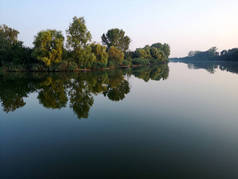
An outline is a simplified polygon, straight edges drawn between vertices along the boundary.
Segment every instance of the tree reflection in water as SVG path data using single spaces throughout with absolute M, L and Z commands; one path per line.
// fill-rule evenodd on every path
M 151 67 L 148 66 L 129 69 L 108 71 L 87 72 L 77 73 L 53 73 L 55 74 L 47 73 L 16 73 L 0 74 L 0 101 L 3 107 L 3 110 L 8 113 L 14 111 L 19 108 L 23 107 L 26 103 L 24 100 L 29 94 L 34 92 L 38 94 L 37 98 L 38 98 L 40 104 L 46 108 L 55 109 L 60 109 L 67 106 L 68 102 L 70 106 L 79 119 L 84 118 L 88 118 L 89 112 L 94 103 L 94 96 L 102 94 L 110 100 L 115 101 L 122 101 L 130 91 L 130 84 L 126 79 L 132 75 L 138 78 L 142 79 L 146 82 L 150 80 L 164 80 L 168 78 L 169 72 L 168 64 L 164 64 Z
M 211 61 L 193 60 L 172 60 L 172 62 L 179 62 L 187 64 L 189 69 L 204 69 L 209 72 L 211 73 L 215 73 L 215 70 L 218 69 L 222 70 L 223 71 L 227 71 L 233 73 L 238 74 L 238 63 L 236 62 L 217 61 Z

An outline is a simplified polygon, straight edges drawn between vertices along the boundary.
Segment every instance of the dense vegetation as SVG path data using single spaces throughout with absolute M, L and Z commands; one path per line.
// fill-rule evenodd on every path
M 35 92 L 40 104 L 46 108 L 55 109 L 60 109 L 66 107 L 67 103 L 77 116 L 79 118 L 87 118 L 91 107 L 94 103 L 94 95 L 102 94 L 110 100 L 115 101 L 122 101 L 130 91 L 130 87 L 128 77 L 132 75 L 145 81 L 151 80 L 155 80 L 157 81 L 167 79 L 169 74 L 169 69 L 168 64 L 159 64 L 161 65 L 143 66 L 135 68 L 119 69 L 111 71 L 82 72 L 79 76 L 77 73 L 63 73 L 59 75 L 58 73 L 14 73 L 0 74 L 0 102 L 5 112 L 10 112 L 22 107 L 27 103 L 24 100 L 29 94 Z
M 237 61 L 238 63 L 238 48 L 228 49 L 230 50 L 224 50 L 219 53 L 216 47 L 212 47 L 206 51 L 190 51 L 187 57 L 181 58 L 173 58 L 170 60 L 177 61 L 202 61 Z
M 139 48 L 134 51 L 128 51 L 131 40 L 122 29 L 118 29 L 116 28 L 108 30 L 108 32 L 102 35 L 102 44 L 91 42 L 92 36 L 87 27 L 83 17 L 74 17 L 72 22 L 66 31 L 66 39 L 63 35 L 61 31 L 51 29 L 41 31 L 36 35 L 33 43 L 34 47 L 33 48 L 25 47 L 22 42 L 18 40 L 18 31 L 5 25 L 0 26 L 0 69 L 3 71 L 75 71 L 85 69 L 109 68 L 128 67 L 135 65 L 148 65 L 158 63 L 167 62 L 170 54 L 170 49 L 168 44 L 157 43 L 150 46 L 146 46 L 143 48 Z

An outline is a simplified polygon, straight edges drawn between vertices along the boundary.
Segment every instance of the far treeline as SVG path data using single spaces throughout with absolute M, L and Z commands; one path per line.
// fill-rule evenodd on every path
M 238 48 L 228 49 L 230 50 L 224 50 L 219 53 L 217 50 L 219 50 L 215 47 L 213 47 L 205 51 L 190 51 L 187 57 L 179 58 L 171 58 L 171 60 L 184 61 L 196 60 L 211 61 L 233 61 L 238 62 Z
M 91 34 L 87 28 L 83 17 L 74 17 L 72 22 L 66 31 L 66 40 L 61 31 L 53 30 L 45 30 L 38 32 L 33 42 L 34 46 L 33 48 L 25 47 L 22 41 L 18 41 L 18 31 L 5 25 L 0 25 L 0 70 L 5 71 L 76 71 L 80 70 L 112 68 L 125 67 L 129 67 L 137 65 L 148 65 L 168 62 L 168 58 L 170 54 L 170 48 L 168 44 L 156 43 L 150 46 L 148 45 L 143 48 L 139 48 L 134 51 L 128 51 L 131 40 L 125 33 L 123 30 L 117 28 L 108 30 L 108 32 L 102 35 L 102 44 L 91 42 L 92 38 Z

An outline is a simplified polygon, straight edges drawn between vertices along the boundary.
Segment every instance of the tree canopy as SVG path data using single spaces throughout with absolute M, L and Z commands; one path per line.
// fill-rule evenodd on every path
M 90 42 L 92 38 L 91 34 L 88 30 L 85 23 L 85 19 L 82 17 L 76 18 L 78 17 L 74 17 L 72 22 L 69 27 L 66 31 L 67 35 L 67 44 L 68 48 L 72 48 L 74 50 L 84 47 Z
M 170 51 L 169 45 L 167 44 L 156 43 L 151 46 L 148 45 L 143 48 L 139 48 L 134 51 L 128 51 L 131 40 L 126 34 L 123 29 L 114 28 L 109 30 L 101 36 L 102 40 L 102 44 L 95 42 L 91 43 L 92 37 L 86 25 L 84 17 L 73 17 L 73 19 L 66 31 L 66 42 L 64 45 L 64 37 L 61 31 L 53 30 L 43 30 L 37 33 L 33 42 L 34 46 L 33 48 L 25 47 L 22 42 L 18 40 L 18 31 L 5 25 L 0 26 L 0 67 L 4 66 L 1 71 L 15 71 L 13 72 L 28 71 L 40 72 L 47 71 L 53 72 L 64 71 L 73 71 L 95 69 L 127 67 L 131 67 L 135 65 L 148 65 L 156 63 L 167 62 Z
M 104 65 L 107 65 L 108 61 L 108 53 L 106 51 L 106 47 L 99 44 L 94 43 L 92 44 L 91 45 L 92 51 L 96 57 L 96 62 L 100 63 Z
M 43 62 L 45 65 L 49 67 L 51 64 L 55 64 L 60 62 L 62 60 L 62 56 L 63 48 L 64 38 L 61 32 L 60 31 L 52 30 L 47 30 L 39 32 L 35 38 L 34 45 L 34 49 L 33 54 L 38 60 Z
M 114 64 L 122 64 L 122 62 L 124 58 L 124 53 L 120 50 L 113 46 L 111 46 L 108 51 L 109 56 L 109 60 L 112 62 L 114 62 Z
M 129 47 L 131 41 L 129 37 L 125 35 L 125 31 L 121 30 L 123 29 L 113 28 L 115 29 L 109 29 L 107 33 L 102 35 L 102 40 L 103 44 L 107 46 L 108 48 L 108 49 L 112 46 L 113 46 L 125 52 L 126 51 L 130 48 Z

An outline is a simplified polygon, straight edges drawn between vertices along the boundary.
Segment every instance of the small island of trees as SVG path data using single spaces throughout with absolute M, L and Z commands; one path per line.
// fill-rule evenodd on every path
M 74 17 L 72 22 L 66 31 L 66 39 L 63 35 L 61 31 L 53 30 L 42 30 L 36 34 L 33 44 L 33 48 L 27 47 L 24 46 L 22 41 L 18 40 L 19 32 L 16 30 L 5 25 L 0 25 L 0 71 L 38 71 L 36 72 L 45 71 L 51 72 L 64 71 L 77 71 L 82 70 L 105 69 L 110 68 L 131 67 L 141 65 L 148 65 L 168 62 L 168 58 L 170 54 L 170 48 L 168 44 L 156 43 L 150 46 L 148 45 L 143 48 L 139 48 L 134 51 L 129 51 L 129 47 L 131 40 L 122 29 L 114 28 L 102 35 L 102 44 L 92 42 L 92 36 L 87 28 L 84 17 Z
M 217 51 L 219 50 L 215 47 L 211 47 L 211 48 L 205 51 L 190 51 L 188 54 L 188 56 L 181 58 L 172 58 L 169 60 L 176 61 L 216 61 L 233 62 L 238 62 L 238 48 L 234 48 L 227 50 L 223 50 L 220 52 Z

